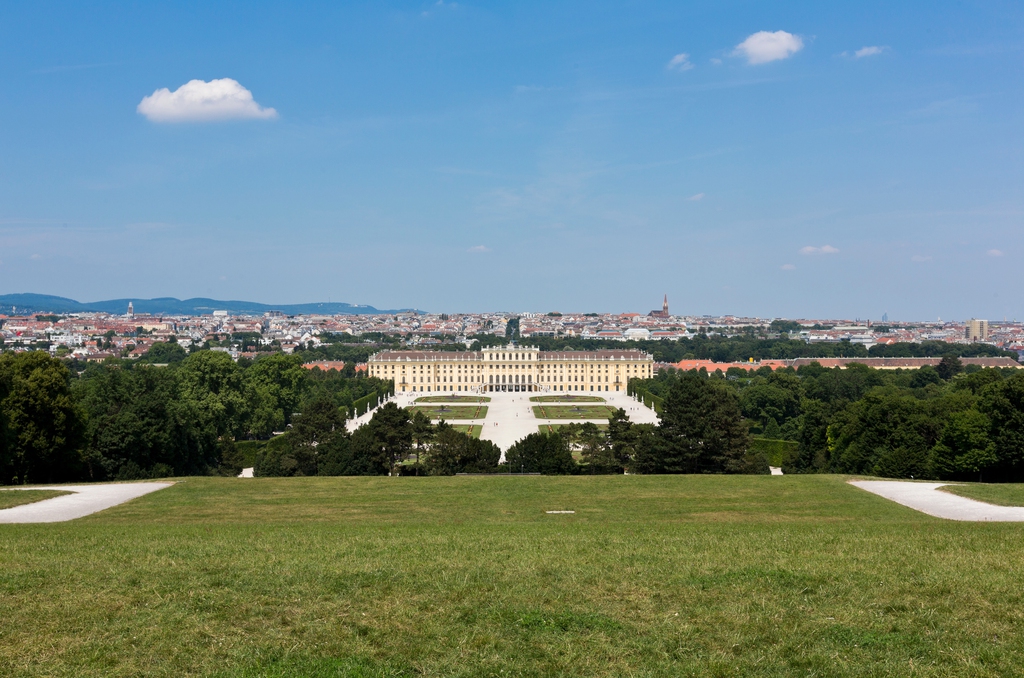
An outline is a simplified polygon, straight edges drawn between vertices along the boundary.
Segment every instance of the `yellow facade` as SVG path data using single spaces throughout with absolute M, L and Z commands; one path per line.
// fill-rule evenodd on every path
M 527 392 L 624 392 L 629 378 L 650 378 L 653 374 L 653 355 L 633 350 L 568 351 L 541 351 L 537 348 L 511 346 L 490 348 L 477 352 L 412 351 L 384 351 L 371 356 L 368 362 L 369 376 L 394 380 L 396 392 L 469 392 L 478 393 L 502 391 Z

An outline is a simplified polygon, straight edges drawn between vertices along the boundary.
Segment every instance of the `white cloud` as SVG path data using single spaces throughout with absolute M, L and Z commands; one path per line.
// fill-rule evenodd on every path
M 684 71 L 694 68 L 694 65 L 689 60 L 689 53 L 681 53 L 674 56 L 667 64 L 667 68 L 671 70 Z
M 911 261 L 920 263 L 921 262 L 926 262 L 931 260 L 932 258 L 931 256 L 921 255 L 914 255 L 911 257 Z
M 1001 250 L 997 249 L 991 249 L 987 251 L 987 255 L 994 257 L 999 257 L 1003 256 L 1003 252 Z
M 33 254 L 29 257 L 32 260 L 39 260 L 42 258 L 40 254 L 37 253 Z
M 788 264 L 784 264 L 779 268 L 782 270 L 793 270 L 797 267 L 793 264 L 787 263 Z
M 877 55 L 885 51 L 886 47 L 880 46 L 866 46 L 860 49 L 859 49 L 854 52 L 854 57 L 859 59 L 864 57 Z
M 824 245 L 820 247 L 812 246 L 806 246 L 800 249 L 799 252 L 804 255 L 811 255 L 834 254 L 839 252 L 838 248 L 828 245 Z
M 278 117 L 275 109 L 262 107 L 254 100 L 251 92 L 232 79 L 224 78 L 206 82 L 196 79 L 183 85 L 173 92 L 166 88 L 157 89 L 152 95 L 143 98 L 136 110 L 153 122 L 168 123 L 217 121 L 237 119 L 272 119 Z
M 478 245 L 470 248 L 467 251 L 471 253 L 483 253 L 492 252 L 491 248 L 484 245 Z
M 705 196 L 705 193 L 701 192 L 693 195 L 686 199 L 689 201 L 698 201 L 702 200 Z
M 803 41 L 800 37 L 784 31 L 769 32 L 765 31 L 760 31 L 749 36 L 735 48 L 733 55 L 746 57 L 750 65 L 760 64 L 788 58 L 803 48 Z
M 723 63 L 722 59 L 716 58 L 711 58 L 710 61 L 713 65 L 720 65 Z

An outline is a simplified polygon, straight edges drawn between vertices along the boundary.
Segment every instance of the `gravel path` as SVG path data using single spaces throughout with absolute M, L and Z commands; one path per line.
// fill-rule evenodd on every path
M 169 482 L 148 482 L 140 483 L 105 484 L 74 486 L 67 485 L 12 488 L 3 491 L 34 490 L 56 490 L 70 492 L 70 494 L 7 509 L 0 510 L 0 523 L 44 523 L 68 521 L 89 515 L 123 503 L 143 495 L 174 485 Z
M 1024 522 L 1024 507 L 997 506 L 952 494 L 937 489 L 949 483 L 934 483 L 891 481 L 850 481 L 850 484 L 926 514 L 941 518 L 962 521 L 983 521 Z

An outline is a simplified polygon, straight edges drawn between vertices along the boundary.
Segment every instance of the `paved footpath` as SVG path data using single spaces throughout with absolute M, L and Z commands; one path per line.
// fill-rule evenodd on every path
M 997 506 L 952 494 L 937 489 L 949 483 L 935 483 L 892 481 L 850 481 L 850 484 L 926 514 L 941 518 L 960 521 L 1024 522 L 1024 507 Z
M 20 488 L 12 488 L 2 491 L 36 490 L 52 490 L 70 492 L 70 494 L 16 507 L 0 510 L 0 523 L 46 523 L 67 521 L 86 516 L 115 506 L 144 495 L 174 485 L 169 482 L 146 482 L 144 483 L 123 483 L 117 484 L 36 486 Z

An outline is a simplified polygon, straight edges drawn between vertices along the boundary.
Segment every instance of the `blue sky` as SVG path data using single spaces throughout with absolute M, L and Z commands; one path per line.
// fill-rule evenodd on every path
M 667 292 L 674 312 L 798 317 L 905 318 L 1024 317 L 1019 282 L 1024 245 L 1024 78 L 1024 5 L 1007 2 L 459 3 L 7 3 L 0 13 L 0 292 L 49 292 L 85 301 L 111 297 L 206 296 L 280 303 L 328 300 L 443 311 L 647 311 Z

